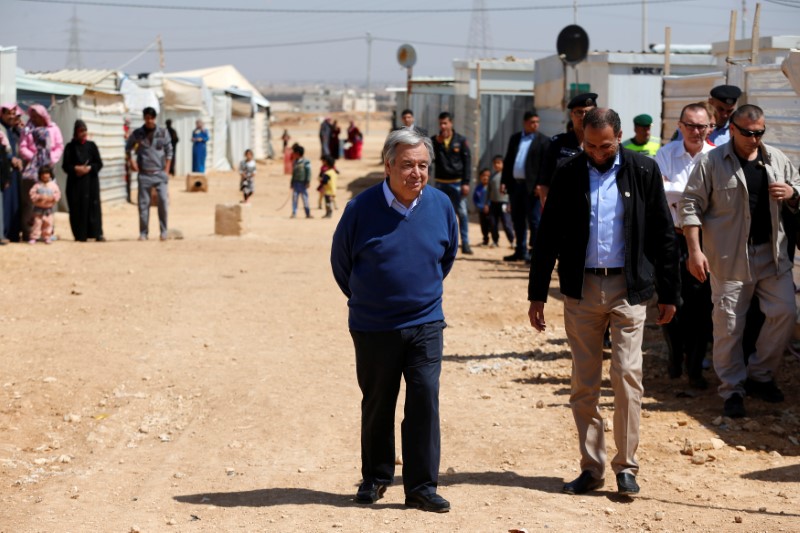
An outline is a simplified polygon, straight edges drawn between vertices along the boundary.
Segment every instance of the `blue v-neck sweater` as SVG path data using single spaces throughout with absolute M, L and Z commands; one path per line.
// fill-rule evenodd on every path
M 442 309 L 443 281 L 452 267 L 458 248 L 458 226 L 451 202 L 445 194 L 430 186 L 425 188 L 418 204 L 407 218 L 388 205 L 380 183 L 364 191 L 348 203 L 334 234 L 331 253 L 331 262 L 335 280 L 348 299 L 350 329 L 356 331 L 391 331 L 445 319 Z

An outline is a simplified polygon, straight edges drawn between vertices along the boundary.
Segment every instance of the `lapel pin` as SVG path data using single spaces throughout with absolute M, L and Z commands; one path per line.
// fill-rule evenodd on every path
M 626 197 L 630 197 L 630 192 L 626 191 L 625 193 L 624 191 L 624 196 Z

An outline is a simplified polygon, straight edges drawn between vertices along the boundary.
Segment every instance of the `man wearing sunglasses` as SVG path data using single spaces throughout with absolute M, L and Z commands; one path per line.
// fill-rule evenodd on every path
M 795 323 L 795 301 L 786 234 L 781 215 L 782 209 L 797 210 L 800 193 L 800 176 L 784 153 L 760 141 L 766 131 L 763 109 L 753 105 L 743 105 L 733 113 L 730 120 L 730 142 L 713 150 L 702 158 L 691 174 L 679 207 L 689 255 L 687 266 L 692 275 L 702 282 L 709 272 L 712 293 L 714 342 L 713 351 L 714 368 L 721 381 L 719 393 L 724 400 L 724 414 L 732 418 L 745 417 L 744 395 L 754 396 L 768 402 L 782 402 L 783 396 L 774 379 Z M 759 297 L 761 310 L 766 318 L 756 343 L 757 351 L 746 366 L 742 351 L 742 337 L 747 310 L 754 295 Z M 699 237 L 701 226 L 703 233 L 702 250 Z
M 711 321 L 712 306 L 709 280 L 701 283 L 688 272 L 686 264 L 688 253 L 686 240 L 681 229 L 678 205 L 692 171 L 702 156 L 714 148 L 706 142 L 711 117 L 705 103 L 688 104 L 682 109 L 678 125 L 683 138 L 668 143 L 657 152 L 655 159 L 663 176 L 664 188 L 675 228 L 675 233 L 680 255 L 681 295 L 682 304 L 678 308 L 674 319 L 662 327 L 669 351 L 668 371 L 670 378 L 676 379 L 682 376 L 685 361 L 690 386 L 699 389 L 706 389 L 708 385 L 702 374 L 702 365 L 712 328 Z

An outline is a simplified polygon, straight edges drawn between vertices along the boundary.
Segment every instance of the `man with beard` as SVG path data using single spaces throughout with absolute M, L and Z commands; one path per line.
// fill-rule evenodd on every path
M 603 486 L 606 461 L 603 418 L 599 409 L 602 368 L 603 333 L 609 323 L 613 342 L 610 371 L 611 384 L 614 392 L 614 436 L 617 452 L 611 463 L 616 479 L 619 494 L 632 496 L 640 493 L 636 478 L 639 468 L 635 455 L 638 445 L 642 394 L 642 345 L 647 304 L 658 286 L 658 324 L 667 324 L 674 314 L 679 295 L 678 261 L 672 220 L 665 196 L 661 173 L 653 159 L 619 147 L 622 135 L 619 115 L 611 109 L 595 108 L 586 113 L 583 122 L 583 152 L 559 165 L 552 182 L 535 245 L 529 283 L 529 319 L 535 330 L 545 330 L 544 309 L 554 265 L 558 259 L 560 292 L 564 295 L 564 324 L 573 359 L 572 386 L 570 403 L 578 432 L 582 474 L 562 488 L 566 494 L 582 494 Z
M 131 157 L 131 164 L 132 170 L 138 173 L 139 240 L 147 240 L 149 229 L 149 213 L 151 202 L 151 192 L 155 187 L 158 197 L 158 209 L 160 236 L 161 241 L 167 240 L 168 195 L 168 171 L 173 155 L 171 139 L 167 130 L 156 125 L 156 111 L 152 107 L 148 107 L 143 110 L 144 125 L 136 130 L 130 135 L 126 144 L 126 152 L 131 153 L 135 150 L 137 158 Z

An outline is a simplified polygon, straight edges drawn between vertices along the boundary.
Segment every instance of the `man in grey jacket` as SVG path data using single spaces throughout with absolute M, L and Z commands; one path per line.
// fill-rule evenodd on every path
M 787 208 L 796 213 L 800 196 L 800 178 L 796 169 L 782 152 L 760 141 L 766 130 L 763 109 L 753 105 L 743 105 L 734 112 L 730 121 L 731 142 L 716 148 L 702 158 L 691 173 L 679 207 L 689 255 L 687 265 L 689 272 L 703 283 L 709 272 L 712 292 L 714 341 L 713 352 L 714 368 L 721 381 L 719 392 L 724 400 L 724 415 L 732 417 L 745 417 L 744 395 L 754 396 L 768 402 L 781 402 L 784 398 L 774 379 L 795 323 L 794 290 L 786 236 L 780 211 Z M 742 336 L 747 310 L 754 295 L 758 296 L 761 310 L 767 318 L 756 343 L 757 350 L 746 366 L 742 351 Z M 699 238 L 702 226 L 702 250 Z
M 144 125 L 133 132 L 126 142 L 126 153 L 131 153 L 131 164 L 132 170 L 138 173 L 139 240 L 147 240 L 149 229 L 149 213 L 151 201 L 151 191 L 155 187 L 158 197 L 158 209 L 160 232 L 160 237 L 162 241 L 167 239 L 168 193 L 168 177 L 167 172 L 174 155 L 170 136 L 167 130 L 156 125 L 156 111 L 152 107 L 148 107 L 143 110 Z M 136 153 L 135 159 L 132 152 Z

